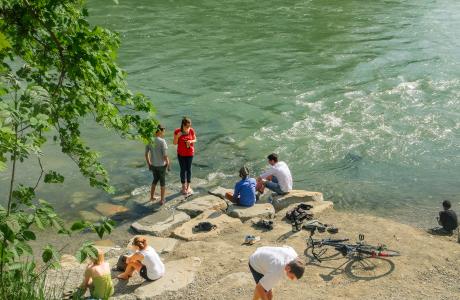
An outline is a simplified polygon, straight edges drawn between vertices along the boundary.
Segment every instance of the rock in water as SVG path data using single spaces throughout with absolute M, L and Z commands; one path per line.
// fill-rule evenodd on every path
M 129 210 L 129 209 L 123 206 L 111 204 L 109 203 L 98 203 L 95 208 L 98 212 L 107 217 L 112 216 L 118 213 L 124 212 Z

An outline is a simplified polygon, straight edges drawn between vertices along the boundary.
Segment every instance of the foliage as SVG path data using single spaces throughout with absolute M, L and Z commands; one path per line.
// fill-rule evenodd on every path
M 156 126 L 153 107 L 150 101 L 141 94 L 132 94 L 126 85 L 126 73 L 116 65 L 116 53 L 120 42 L 117 34 L 98 26 L 90 26 L 86 19 L 87 15 L 83 0 L 0 0 L 0 171 L 11 170 L 10 187 L 5 199 L 6 206 L 0 206 L 0 292 L 3 297 L 12 297 L 4 280 L 14 278 L 20 270 L 36 273 L 35 263 L 25 268 L 23 257 L 32 256 L 32 250 L 28 242 L 36 239 L 35 228 L 44 229 L 55 228 L 58 233 L 71 234 L 48 201 L 38 198 L 35 192 L 41 182 L 60 184 L 64 183 L 65 178 L 55 170 L 46 170 L 41 163 L 43 145 L 50 139 L 60 145 L 60 150 L 71 158 L 91 185 L 112 192 L 106 171 L 98 160 L 98 153 L 90 149 L 85 143 L 81 133 L 80 123 L 92 120 L 103 127 L 116 131 L 121 137 L 147 139 Z M 16 173 L 24 161 L 36 157 L 41 171 L 35 184 L 17 183 Z M 93 230 L 101 237 L 112 230 L 113 222 L 106 219 L 96 224 L 78 222 L 72 226 L 72 230 Z M 60 254 L 51 246 L 47 246 L 41 255 L 46 267 L 56 266 Z M 94 257 L 96 249 L 89 243 L 85 243 L 76 254 L 78 258 Z

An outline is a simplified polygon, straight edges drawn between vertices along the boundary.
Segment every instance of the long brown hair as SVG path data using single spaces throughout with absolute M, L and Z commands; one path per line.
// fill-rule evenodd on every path
M 187 124 L 191 124 L 191 119 L 185 116 L 184 116 L 181 122 L 181 131 L 183 134 L 184 130 L 184 126 L 189 125 Z
M 94 258 L 91 259 L 94 265 L 102 265 L 100 264 L 104 263 L 104 252 L 100 249 L 96 249 L 98 250 L 98 254 L 96 258 L 92 259 Z
M 146 237 L 139 236 L 135 237 L 132 243 L 132 245 L 138 246 L 141 251 L 147 247 L 147 240 L 144 238 Z

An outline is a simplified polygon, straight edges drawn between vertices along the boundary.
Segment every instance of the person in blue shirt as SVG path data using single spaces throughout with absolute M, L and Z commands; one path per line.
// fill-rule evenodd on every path
M 256 184 L 256 180 L 249 177 L 249 169 L 243 166 L 239 171 L 239 175 L 242 179 L 235 184 L 234 193 L 227 192 L 225 196 L 229 200 L 233 203 L 240 206 L 250 207 L 254 205 L 256 201 L 256 189 L 255 191 Z

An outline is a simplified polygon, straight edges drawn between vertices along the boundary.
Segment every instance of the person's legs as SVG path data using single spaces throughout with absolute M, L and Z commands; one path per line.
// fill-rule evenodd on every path
M 164 166 L 158 168 L 159 177 L 160 185 L 160 196 L 161 194 L 160 203 L 163 205 L 165 201 L 165 184 L 166 170 L 166 166 Z
M 265 183 L 265 187 L 276 193 L 280 195 L 282 195 L 286 194 L 283 190 L 282 192 L 280 185 L 276 182 L 270 181 L 266 181 Z
M 182 184 L 182 189 L 181 191 L 183 194 L 186 193 L 186 183 L 185 176 L 186 172 L 185 161 L 185 157 L 178 155 L 178 160 L 180 168 L 180 180 Z
M 138 261 L 131 261 L 133 262 L 129 262 L 124 272 L 118 275 L 117 278 L 126 280 L 127 279 L 132 276 L 133 272 L 136 271 L 140 271 L 143 265 Z
M 155 167 L 152 166 L 152 170 L 153 178 L 151 186 L 150 197 L 150 201 L 154 201 L 155 199 L 155 194 L 156 184 L 158 183 L 159 179 L 158 173 Z
M 189 157 L 184 157 L 186 158 L 185 162 L 186 174 L 186 192 L 189 193 L 191 192 L 191 188 L 190 185 L 191 181 L 191 177 L 192 173 L 191 174 L 191 169 L 193 158 L 193 156 L 187 156 Z

